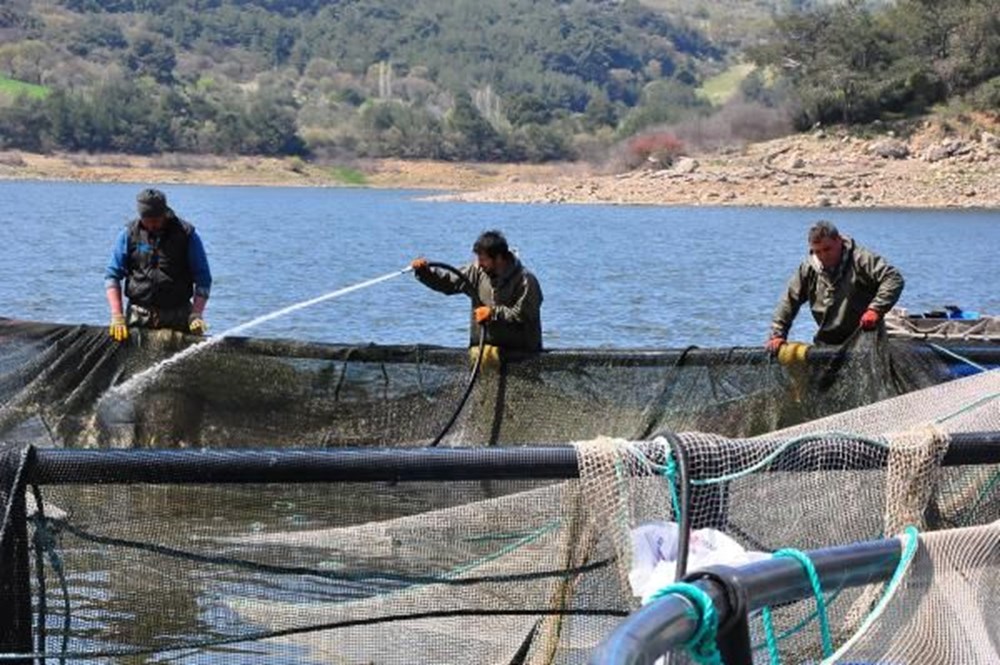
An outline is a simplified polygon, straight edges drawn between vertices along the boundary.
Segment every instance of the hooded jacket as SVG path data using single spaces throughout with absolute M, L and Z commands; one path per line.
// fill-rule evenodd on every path
M 896 304 L 904 287 L 903 276 L 882 257 L 859 245 L 849 236 L 841 236 L 844 244 L 840 263 L 832 270 L 824 269 L 818 260 L 811 255 L 802 262 L 789 281 L 786 289 L 775 310 L 772 323 L 772 335 L 785 338 L 801 305 L 808 300 L 813 317 L 819 327 L 814 339 L 817 344 L 842 345 L 858 328 L 862 314 L 869 308 L 883 315 Z

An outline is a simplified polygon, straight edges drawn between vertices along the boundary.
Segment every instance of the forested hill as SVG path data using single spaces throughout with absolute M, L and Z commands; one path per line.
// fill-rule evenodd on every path
M 697 102 L 693 93 L 706 62 L 718 61 L 723 55 L 696 30 L 630 0 L 547 2 L 529 0 L 50 0 L 6 0 L 0 8 L 0 74 L 29 93 L 5 113 L 0 142 L 30 149 L 165 151 L 278 154 L 310 151 L 473 159 L 541 159 L 566 156 L 573 134 L 611 130 L 623 121 L 639 124 L 671 119 L 668 114 L 629 121 L 630 113 L 642 113 L 642 93 L 652 84 L 679 100 L 672 113 Z
M 698 3 L 670 0 L 1 0 L 0 5 L 0 150 L 293 155 L 321 158 L 388 156 L 458 160 L 542 161 L 600 155 L 626 140 L 650 152 L 677 153 L 690 138 L 667 136 L 682 126 L 713 127 L 722 137 L 751 138 L 821 122 L 857 123 L 911 117 L 941 103 L 991 111 L 1000 105 L 1000 0 L 725 0 Z

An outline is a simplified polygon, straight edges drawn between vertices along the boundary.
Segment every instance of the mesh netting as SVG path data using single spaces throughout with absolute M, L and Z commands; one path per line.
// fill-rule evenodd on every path
M 427 443 L 439 436 L 455 412 L 470 378 L 470 363 L 465 350 L 422 347 L 344 346 L 242 338 L 220 338 L 192 353 L 193 338 L 168 331 L 136 331 L 126 346 L 114 343 L 103 328 L 0 321 L 0 434 L 5 440 L 77 447 L 196 446 L 324 446 Z M 443 441 L 462 445 L 564 442 L 604 435 L 641 439 L 660 429 L 707 431 L 728 436 L 750 436 L 849 409 L 950 379 L 955 365 L 931 349 L 906 340 L 887 341 L 864 335 L 855 342 L 849 354 L 782 366 L 760 349 L 693 349 L 673 351 L 555 351 L 483 368 L 468 401 Z M 181 362 L 162 364 L 180 351 L 187 355 Z
M 908 525 L 933 530 L 1000 520 L 1000 465 L 941 466 L 951 434 L 1000 430 L 1000 372 L 991 371 L 751 439 L 740 440 L 699 433 L 677 434 L 690 458 L 692 493 L 691 512 L 692 528 L 712 527 L 728 534 L 749 550 L 769 552 L 782 548 L 808 550 L 897 535 Z M 640 524 L 676 519 L 667 462 L 669 451 L 666 439 L 648 443 L 613 441 L 580 443 L 581 479 L 596 523 L 613 542 L 620 582 L 625 587 L 631 562 L 631 531 Z M 804 601 L 771 610 L 784 662 L 808 662 L 822 657 L 815 601 Z M 829 590 L 826 605 L 836 638 L 843 640 L 854 633 L 876 605 L 882 587 Z M 759 615 L 751 623 L 758 662 L 772 662 Z M 921 659 L 870 662 L 918 663 Z
M 749 352 L 557 352 L 485 370 L 445 444 L 564 443 L 578 439 L 579 481 L 511 480 L 183 486 L 166 474 L 149 485 L 43 485 L 28 521 L 32 555 L 46 562 L 30 575 L 37 650 L 73 658 L 185 662 L 354 663 L 580 663 L 638 602 L 628 584 L 630 530 L 642 523 L 675 518 L 666 442 L 652 435 L 665 427 L 677 431 L 690 459 L 693 526 L 720 528 L 749 549 L 814 548 L 893 534 L 903 524 L 918 523 L 927 528 L 980 524 L 1000 518 L 995 466 L 940 467 L 951 434 L 1000 429 L 998 372 L 952 380 L 947 363 L 911 344 L 865 336 L 846 353 L 821 362 L 781 365 Z M 325 446 L 426 443 L 440 433 L 465 388 L 469 367 L 467 351 L 416 347 L 341 347 L 258 340 L 224 340 L 160 372 L 134 392 L 114 390 L 190 342 L 181 336 L 150 334 L 117 348 L 102 329 L 8 323 L 0 347 L 0 430 L 8 442 L 0 461 L 6 479 L 16 476 L 25 442 L 54 446 Z M 805 604 L 774 609 L 783 650 L 797 658 L 815 655 L 818 641 Z M 865 590 L 844 591 L 829 603 L 838 635 L 850 635 L 871 605 Z M 72 464 L 54 475 L 72 478 Z
M 1000 576 L 996 573 L 1000 562 L 1000 522 L 982 526 L 923 534 L 914 557 L 899 579 L 885 588 L 883 605 L 874 607 L 867 621 L 831 659 L 837 663 L 920 663 L 928 665 L 984 665 L 997 662 L 1000 651 L 1000 614 L 996 610 L 1000 597 Z

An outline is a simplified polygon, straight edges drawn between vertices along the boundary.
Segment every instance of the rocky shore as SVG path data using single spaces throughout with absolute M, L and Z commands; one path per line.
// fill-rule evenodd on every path
M 771 206 L 812 207 L 1000 208 L 1000 137 L 985 131 L 974 137 L 935 136 L 934 131 L 905 139 L 888 136 L 865 140 L 842 132 L 819 130 L 807 135 L 798 135 L 747 146 L 743 149 L 683 157 L 667 169 L 650 168 L 617 175 L 557 178 L 547 182 L 508 182 L 494 187 L 434 196 L 438 200 L 605 204 Z
M 841 129 L 824 129 L 745 146 L 683 156 L 667 168 L 655 166 L 610 175 L 586 164 L 480 164 L 393 160 L 373 160 L 354 163 L 348 168 L 317 164 L 294 158 L 229 158 L 169 155 L 154 157 L 110 155 L 42 155 L 0 151 L 0 179 L 259 186 L 365 186 L 438 190 L 425 198 L 444 201 L 657 205 L 954 208 L 1000 208 L 1000 129 L 959 132 L 928 121 L 921 130 L 902 137 L 889 132 L 865 138 Z

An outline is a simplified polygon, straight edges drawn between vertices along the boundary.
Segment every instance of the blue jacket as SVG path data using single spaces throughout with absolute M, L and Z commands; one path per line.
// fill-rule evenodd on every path
M 135 220 L 125 227 L 118 236 L 105 275 L 106 287 L 118 286 L 125 279 L 125 293 L 130 302 L 143 306 L 163 309 L 180 307 L 188 303 L 193 294 L 208 298 L 210 293 L 212 278 L 203 244 L 193 226 L 176 217 L 172 211 L 168 211 L 167 225 L 160 234 L 150 234 Z

